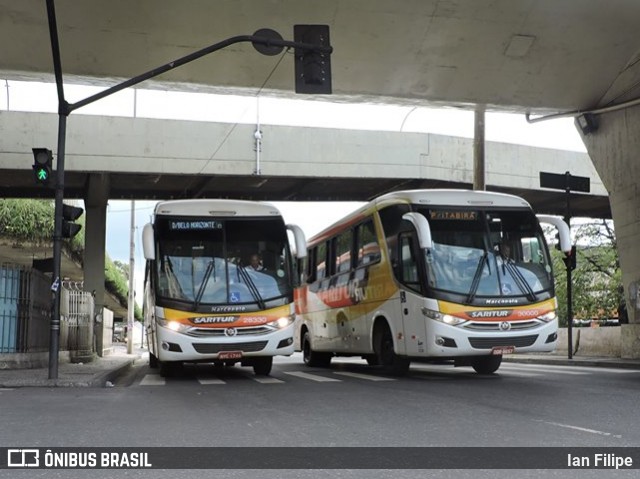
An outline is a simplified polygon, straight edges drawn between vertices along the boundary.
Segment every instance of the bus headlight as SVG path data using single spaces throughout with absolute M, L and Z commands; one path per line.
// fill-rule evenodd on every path
M 542 315 L 537 318 L 545 322 L 550 322 L 557 318 L 557 314 L 555 310 L 554 310 Z
M 173 331 L 183 333 L 192 329 L 192 327 L 174 320 L 167 321 L 167 320 L 156 318 L 156 320 L 160 326 L 164 327 Z
M 422 313 L 427 317 L 444 323 L 450 325 L 458 325 L 466 322 L 466 320 L 452 315 L 446 314 L 441 313 L 427 308 L 422 308 Z
M 267 323 L 267 325 L 276 329 L 282 329 L 288 326 L 293 323 L 295 319 L 295 315 L 287 315 L 289 316 L 285 316 L 281 317 L 274 321 Z

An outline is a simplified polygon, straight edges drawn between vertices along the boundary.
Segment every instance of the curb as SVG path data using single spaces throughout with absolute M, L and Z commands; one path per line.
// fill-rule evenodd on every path
M 538 358 L 526 357 L 503 357 L 503 362 L 534 364 L 573 366 L 600 367 L 605 368 L 634 369 L 640 370 L 640 362 L 611 359 L 607 358 L 575 358 L 571 359 L 565 358 L 548 358 L 542 357 Z
M 106 384 L 108 381 L 113 382 L 121 375 L 125 373 L 134 363 L 138 358 L 131 358 L 130 360 L 118 367 L 111 370 L 100 373 L 95 376 L 88 382 L 87 387 L 106 387 Z

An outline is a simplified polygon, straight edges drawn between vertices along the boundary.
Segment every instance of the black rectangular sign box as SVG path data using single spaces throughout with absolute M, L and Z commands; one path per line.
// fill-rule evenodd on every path
M 540 172 L 540 186 L 546 188 L 566 190 L 568 186 L 571 191 L 590 192 L 590 178 L 588 177 L 575 176 L 568 173 L 562 174 L 557 174 L 544 172 Z

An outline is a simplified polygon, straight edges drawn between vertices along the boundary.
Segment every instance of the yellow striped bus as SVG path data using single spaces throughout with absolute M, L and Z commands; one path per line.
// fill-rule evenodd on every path
M 556 347 L 558 326 L 552 264 L 540 222 L 549 223 L 558 230 L 562 251 L 571 251 L 569 228 L 558 217 L 535 215 L 527 201 L 515 196 L 490 192 L 459 190 L 413 190 L 384 194 L 309 239 L 305 283 L 297 290 L 296 305 L 299 319 L 296 323 L 295 344 L 307 365 L 326 367 L 334 356 L 360 356 L 372 365 L 379 365 L 387 372 L 401 374 L 407 371 L 411 361 L 452 360 L 456 366 L 471 366 L 480 374 L 491 374 L 499 368 L 503 354 L 552 351 Z

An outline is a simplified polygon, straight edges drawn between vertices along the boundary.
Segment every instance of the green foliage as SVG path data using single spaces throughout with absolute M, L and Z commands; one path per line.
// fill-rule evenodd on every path
M 55 206 L 53 200 L 17 199 L 0 199 L 0 236 L 19 242 L 26 242 L 36 245 L 44 245 L 51 244 L 53 239 Z M 119 302 L 125 306 L 128 302 L 128 264 L 125 271 L 122 264 L 116 267 L 108 256 L 105 259 L 105 288 L 112 294 L 117 297 Z M 70 240 L 64 240 L 63 247 L 67 254 L 80 264 L 83 263 L 85 223 L 84 213 L 76 222 L 82 225 L 80 233 Z M 136 320 L 142 320 L 142 312 L 136 303 L 134 310 Z
M 38 245 L 49 243 L 53 237 L 54 225 L 54 206 L 53 201 L 49 200 L 21 199 L 0 199 L 0 236 L 6 237 L 21 242 L 30 242 Z
M 105 286 L 118 300 L 122 304 L 128 304 L 128 296 L 129 292 L 128 285 L 128 280 L 122 273 L 119 266 L 116 263 L 123 264 L 119 262 L 114 262 L 107 256 L 105 260 Z M 142 313 L 140 308 L 134 300 L 134 315 L 135 319 L 141 321 L 142 319 Z
M 606 220 L 595 220 L 572 229 L 577 245 L 577 267 L 572 273 L 572 308 L 574 318 L 585 319 L 604 319 L 611 318 L 616 312 L 623 299 L 620 265 L 617 251 L 615 233 L 611 224 Z M 566 267 L 563 260 L 564 254 L 552 248 L 551 252 L 555 276 L 556 294 L 558 298 L 560 325 L 567 326 L 567 282 Z

